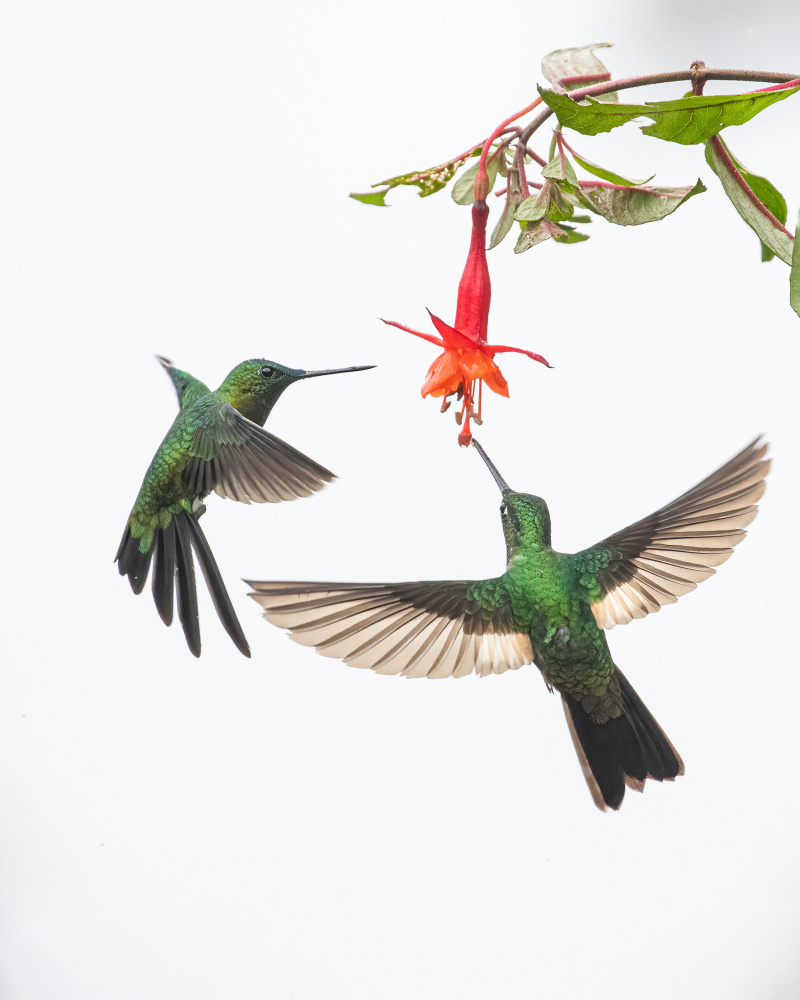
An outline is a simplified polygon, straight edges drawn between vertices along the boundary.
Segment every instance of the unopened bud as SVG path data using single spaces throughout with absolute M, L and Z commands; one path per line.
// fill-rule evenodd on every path
M 485 202 L 490 190 L 488 175 L 485 168 L 477 173 L 474 182 L 474 197 L 476 202 Z

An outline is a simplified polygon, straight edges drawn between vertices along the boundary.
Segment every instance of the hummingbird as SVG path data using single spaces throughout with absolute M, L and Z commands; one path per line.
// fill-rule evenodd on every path
M 203 500 L 211 492 L 244 503 L 280 502 L 310 495 L 335 478 L 332 473 L 262 427 L 283 390 L 297 381 L 332 374 L 366 370 L 374 365 L 316 371 L 295 370 L 265 359 L 249 359 L 233 369 L 215 392 L 164 357 L 157 357 L 171 378 L 178 396 L 179 413 L 152 460 L 130 514 L 116 557 L 120 574 L 128 577 L 134 594 L 142 592 L 153 561 L 152 589 L 158 613 L 166 625 L 172 624 L 175 592 L 179 617 L 190 651 L 199 657 L 201 648 L 193 556 L 194 551 L 222 624 L 239 650 L 249 658 L 250 650 L 213 555 L 197 519 L 207 510 Z
M 511 490 L 476 440 L 472 439 L 502 493 L 500 512 L 508 563 L 503 575 L 490 579 L 373 584 L 246 581 L 269 622 L 291 631 L 291 638 L 324 654 L 379 673 L 434 678 L 497 674 L 534 662 L 550 691 L 559 691 L 571 737 L 593 800 L 601 810 L 620 808 L 627 787 L 643 792 L 646 779 L 671 780 L 684 773 L 684 763 L 667 736 L 612 659 L 604 630 L 659 610 L 695 588 L 729 558 L 755 516 L 770 462 L 764 458 L 768 446 L 756 439 L 729 462 L 673 502 L 589 548 L 570 555 L 552 549 L 550 512 L 543 498 Z

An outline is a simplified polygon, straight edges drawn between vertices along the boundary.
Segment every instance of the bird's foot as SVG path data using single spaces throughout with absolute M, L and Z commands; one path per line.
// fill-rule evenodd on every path
M 562 651 L 575 650 L 576 644 L 572 638 L 568 627 L 564 626 L 556 631 L 552 641 L 557 650 Z

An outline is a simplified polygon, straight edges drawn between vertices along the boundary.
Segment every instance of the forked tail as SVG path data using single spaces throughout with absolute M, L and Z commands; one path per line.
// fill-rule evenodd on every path
M 133 537 L 127 526 L 116 556 L 120 574 L 128 577 L 133 593 L 141 593 L 153 561 L 152 589 L 157 611 L 166 625 L 172 624 L 175 595 L 178 614 L 190 651 L 196 656 L 200 656 L 201 646 L 195 576 L 192 551 L 195 553 L 218 615 L 226 631 L 241 652 L 249 658 L 250 650 L 212 552 L 195 516 L 183 510 L 174 515 L 166 529 L 156 529 L 151 546 L 145 554 L 140 551 L 140 539 Z
M 562 694 L 566 718 L 585 777 L 595 803 L 601 809 L 620 809 L 626 786 L 643 792 L 645 780 L 671 780 L 684 773 L 684 764 L 668 738 L 623 674 L 615 669 L 622 697 L 623 711 L 619 717 L 603 723 L 596 723 L 577 700 Z

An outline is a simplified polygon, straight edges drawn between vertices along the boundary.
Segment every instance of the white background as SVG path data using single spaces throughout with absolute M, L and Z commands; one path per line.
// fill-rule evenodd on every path
M 612 653 L 687 761 L 684 779 L 628 796 L 619 815 L 597 812 L 584 785 L 559 706 L 533 666 L 501 677 L 431 683 L 379 677 L 315 655 L 262 621 L 239 578 L 377 580 L 490 576 L 504 568 L 497 491 L 476 453 L 456 448 L 456 424 L 418 391 L 435 349 L 377 321 L 378 315 L 428 330 L 425 306 L 452 322 L 471 219 L 445 192 L 425 201 L 402 189 L 380 210 L 347 200 L 347 191 L 454 156 L 533 98 L 542 54 L 571 45 L 615 41 L 604 57 L 615 76 L 681 68 L 691 63 L 800 72 L 799 15 L 780 3 L 601 3 L 416 6 L 361 4 L 6 2 L 2 19 L 2 308 L 6 391 L 3 492 L 4 646 L 0 702 L 0 995 L 6 1000 L 497 998 L 796 998 L 799 988 L 796 612 L 800 321 L 788 307 L 788 267 L 760 264 L 757 240 L 729 206 L 699 147 L 668 146 L 628 128 L 573 144 L 594 162 L 666 185 L 706 181 L 709 190 L 660 224 L 625 230 L 595 220 L 588 243 L 512 254 L 511 238 L 490 255 L 494 289 L 489 338 L 545 353 L 553 371 L 512 355 L 502 361 L 512 398 L 489 397 L 480 439 L 512 487 L 548 498 L 558 549 L 580 549 L 671 500 L 764 431 L 776 458 L 761 512 L 730 564 L 677 606 L 610 634 Z M 179 627 L 163 628 L 148 592 L 135 599 L 111 562 L 144 470 L 176 411 L 174 393 L 152 355 L 161 352 L 214 387 L 239 360 L 261 356 L 306 369 L 376 363 L 374 372 L 310 381 L 286 392 L 268 426 L 341 477 L 311 500 L 252 508 L 213 498 L 203 522 L 253 649 L 251 661 L 239 656 L 202 595 L 203 658 L 190 656 Z M 739 159 L 777 184 L 798 212 L 798 96 L 725 135 Z M 627 97 L 668 100 L 687 89 L 680 85 Z

